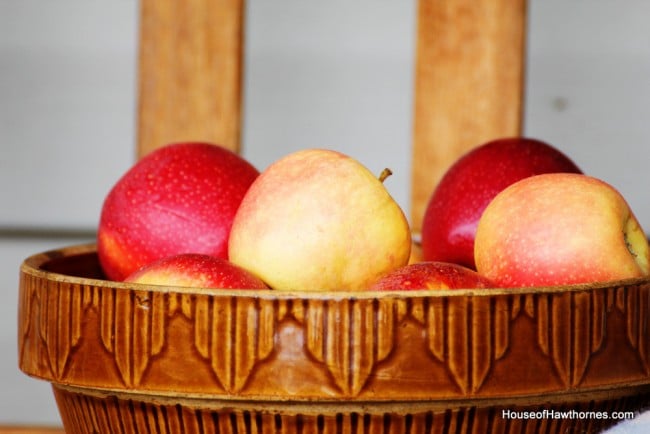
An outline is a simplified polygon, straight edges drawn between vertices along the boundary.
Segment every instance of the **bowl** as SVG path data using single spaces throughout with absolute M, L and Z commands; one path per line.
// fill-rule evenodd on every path
M 30 256 L 21 264 L 18 329 L 19 365 L 24 373 L 51 383 L 66 433 L 520 433 L 596 432 L 650 403 L 650 278 L 609 283 L 547 288 L 380 292 L 284 292 L 269 290 L 221 290 L 130 284 L 105 280 L 93 244 L 67 247 Z

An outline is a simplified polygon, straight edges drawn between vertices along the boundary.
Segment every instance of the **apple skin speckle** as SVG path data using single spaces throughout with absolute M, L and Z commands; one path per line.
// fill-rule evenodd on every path
M 477 271 L 492 280 L 500 287 L 553 286 L 612 281 L 647 276 L 650 263 L 650 248 L 645 234 L 622 195 L 613 187 L 601 180 L 587 175 L 567 173 L 551 173 L 533 176 L 520 180 L 500 192 L 486 208 L 479 221 L 475 240 L 475 255 Z M 635 254 L 631 254 L 627 246 L 631 241 Z
M 493 282 L 475 271 L 458 264 L 434 261 L 409 264 L 397 269 L 383 276 L 370 286 L 370 290 L 418 290 L 425 289 L 434 290 L 457 289 L 491 288 L 495 286 Z
M 488 142 L 473 149 L 457 160 L 447 171 L 430 197 L 422 223 L 422 254 L 424 260 L 453 262 L 475 269 L 474 252 L 474 242 L 478 221 L 483 211 L 496 194 L 518 180 L 538 174 L 556 172 L 582 173 L 575 163 L 557 149 L 546 143 L 532 138 L 514 137 L 498 139 Z
M 105 198 L 100 217 L 97 242 L 99 259 L 106 276 L 113 280 L 122 280 L 137 269 L 160 258 L 181 253 L 204 253 L 227 259 L 229 234 L 234 216 L 242 199 L 249 187 L 259 174 L 258 170 L 238 155 L 220 146 L 207 143 L 179 143 L 168 145 L 156 150 L 141 159 L 121 177 Z
M 170 256 L 158 260 L 145 266 L 128 276 L 124 281 L 133 283 L 203 288 L 230 289 L 268 289 L 267 285 L 256 276 L 224 259 L 208 255 L 188 253 Z

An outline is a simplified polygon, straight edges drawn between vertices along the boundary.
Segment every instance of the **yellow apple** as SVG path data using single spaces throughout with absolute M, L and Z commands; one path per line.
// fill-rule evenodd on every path
M 381 181 L 359 162 L 347 155 L 332 150 L 308 149 L 290 154 L 270 165 L 249 188 L 235 216 L 229 240 L 229 257 L 232 262 L 254 273 L 274 289 L 318 291 L 355 290 L 365 289 L 380 276 L 406 264 L 409 259 L 411 244 L 410 228 L 402 210 L 388 192 Z
M 650 259 L 648 241 L 644 232 L 625 199 L 615 188 L 601 180 L 587 175 L 564 173 L 554 173 L 529 177 L 513 184 L 502 191 L 488 204 L 479 221 L 475 241 L 475 259 L 478 272 L 503 287 L 526 286 L 545 286 L 612 281 L 649 275 Z

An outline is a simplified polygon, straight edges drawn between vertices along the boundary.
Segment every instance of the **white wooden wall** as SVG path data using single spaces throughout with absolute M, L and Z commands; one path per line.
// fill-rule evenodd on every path
M 91 1 L 87 0 L 0 0 L 0 290 L 0 422 L 59 423 L 48 385 L 25 376 L 17 370 L 16 339 L 16 290 L 19 263 L 25 256 L 49 248 L 91 240 L 104 194 L 134 160 L 135 69 L 138 3 L 134 0 Z M 386 185 L 407 211 L 415 2 L 380 0 L 305 2 L 300 0 L 250 1 L 247 14 L 246 68 L 243 154 L 261 169 L 283 155 L 299 148 L 321 146 L 336 148 L 354 155 L 376 172 L 389 165 L 394 173 Z M 606 180 L 622 191 L 645 227 L 650 231 L 650 201 L 648 197 L 650 150 L 650 26 L 650 1 L 628 0 L 623 3 L 612 0 L 529 0 L 529 51 L 526 94 L 525 133 L 552 143 L 570 155 L 587 172 Z

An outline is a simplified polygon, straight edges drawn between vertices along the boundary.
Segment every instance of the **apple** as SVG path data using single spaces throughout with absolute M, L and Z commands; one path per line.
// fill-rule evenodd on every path
M 402 210 L 388 192 L 382 182 L 358 161 L 337 151 L 322 149 L 304 149 L 290 154 L 271 164 L 253 183 L 244 198 L 234 220 L 229 241 L 229 257 L 232 262 L 254 273 L 274 289 L 287 290 L 328 291 L 365 289 L 381 275 L 406 264 L 409 259 L 411 244 L 410 228 Z
M 406 290 L 429 289 L 460 289 L 491 288 L 495 286 L 490 280 L 473 270 L 461 265 L 447 262 L 431 261 L 433 262 L 421 262 L 407 265 L 397 269 L 381 277 L 370 286 L 370 290 Z
M 557 173 L 538 175 L 520 180 L 500 192 L 486 208 L 478 224 L 475 242 L 475 255 L 477 271 L 502 287 L 546 286 L 609 281 L 646 276 L 650 268 L 650 258 L 647 238 L 625 199 L 614 187 L 594 177 L 579 174 Z
M 479 218 L 487 205 L 497 193 L 516 181 L 537 174 L 556 172 L 581 173 L 580 169 L 565 155 L 551 145 L 535 139 L 520 137 L 513 137 L 491 141 L 471 150 L 459 159 L 447 170 L 429 199 L 422 224 L 421 237 L 423 259 L 427 261 L 442 261 L 458 263 L 475 269 L 474 252 L 474 239 Z
M 163 258 L 147 265 L 128 276 L 124 281 L 145 284 L 206 288 L 239 289 L 268 289 L 267 285 L 254 275 L 224 259 L 208 255 L 188 253 Z
M 158 259 L 180 253 L 204 253 L 227 259 L 227 243 L 233 218 L 246 191 L 259 174 L 258 170 L 238 155 L 220 146 L 207 143 L 179 143 L 162 147 L 143 157 L 120 178 L 105 198 L 102 208 L 97 237 L 97 249 L 100 263 L 107 277 L 113 280 L 122 280 L 139 268 Z

